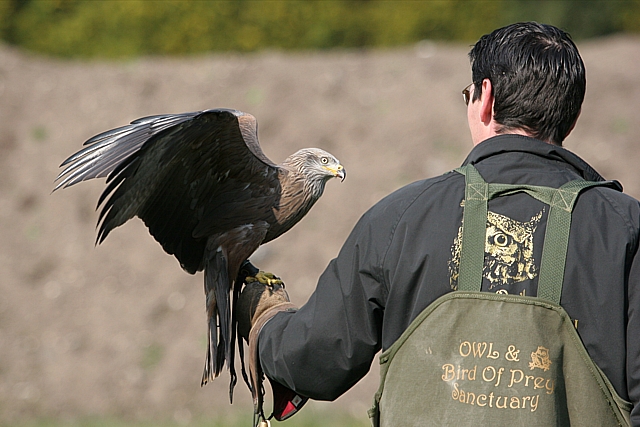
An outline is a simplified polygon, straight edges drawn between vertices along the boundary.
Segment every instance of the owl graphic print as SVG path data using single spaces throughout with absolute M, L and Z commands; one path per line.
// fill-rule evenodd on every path
M 534 253 L 534 235 L 545 210 L 543 209 L 525 222 L 519 221 L 491 211 L 487 213 L 485 251 L 483 273 L 484 284 L 482 288 L 493 292 L 526 295 L 526 288 L 517 285 L 537 278 L 538 270 Z M 457 290 L 462 236 L 462 225 L 461 225 L 451 247 L 451 255 L 449 262 L 450 285 L 453 290 Z

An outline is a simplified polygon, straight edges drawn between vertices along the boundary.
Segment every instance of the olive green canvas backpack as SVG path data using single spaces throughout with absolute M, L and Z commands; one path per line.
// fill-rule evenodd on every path
M 590 358 L 566 311 L 559 305 L 563 280 L 572 209 L 580 191 L 593 186 L 606 185 L 613 186 L 611 182 L 572 181 L 557 189 L 547 187 L 498 184 L 487 184 L 473 166 L 468 165 L 455 171 L 465 175 L 466 184 L 458 290 L 442 296 L 423 311 L 395 343 L 380 356 L 381 370 L 380 386 L 369 414 L 374 426 L 589 426 L 628 426 L 631 405 L 618 396 L 605 376 Z M 538 280 L 538 297 L 531 297 L 481 292 L 488 199 L 523 191 L 550 206 Z

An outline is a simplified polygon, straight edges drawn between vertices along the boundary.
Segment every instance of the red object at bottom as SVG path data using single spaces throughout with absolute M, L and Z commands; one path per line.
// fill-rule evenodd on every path
M 276 382 L 269 379 L 272 389 L 274 402 L 273 417 L 278 421 L 282 421 L 289 418 L 299 411 L 308 400 L 308 398 L 302 396 Z

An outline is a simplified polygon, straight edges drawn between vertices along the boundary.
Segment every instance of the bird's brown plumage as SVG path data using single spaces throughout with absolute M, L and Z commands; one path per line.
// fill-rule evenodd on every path
M 55 189 L 66 187 L 91 178 L 107 177 L 107 187 L 100 197 L 98 206 L 102 205 L 97 241 L 102 242 L 113 229 L 135 216 L 139 216 L 166 252 L 175 256 L 186 271 L 192 274 L 204 269 L 206 302 L 209 324 L 209 346 L 202 384 L 218 376 L 226 360 L 232 375 L 231 391 L 236 380 L 233 365 L 235 332 L 232 327 L 230 294 L 240 266 L 260 245 L 276 238 L 287 231 L 305 215 L 322 194 L 326 182 L 333 177 L 345 178 L 345 170 L 331 154 L 316 148 L 298 150 L 280 165 L 273 164 L 263 153 L 258 144 L 256 119 L 252 116 L 235 110 L 217 109 L 184 114 L 155 116 L 139 119 L 126 126 L 102 133 L 84 142 L 87 147 L 66 159 Z

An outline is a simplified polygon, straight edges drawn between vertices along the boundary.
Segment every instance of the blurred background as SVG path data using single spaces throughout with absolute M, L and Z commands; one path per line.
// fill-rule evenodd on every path
M 105 182 L 88 182 L 51 194 L 60 163 L 93 135 L 143 116 L 220 107 L 235 108 L 257 116 L 262 150 L 277 163 L 301 147 L 316 146 L 332 152 L 349 171 L 346 181 L 328 183 L 324 196 L 302 222 L 282 237 L 260 249 L 252 262 L 283 277 L 295 304 L 305 304 L 327 262 L 335 256 L 358 218 L 385 194 L 413 181 L 437 175 L 460 165 L 471 147 L 461 90 L 471 81 L 467 53 L 478 37 L 512 21 L 535 20 L 556 25 L 573 34 L 587 67 L 587 95 L 580 120 L 564 146 L 580 155 L 607 178 L 620 180 L 628 193 L 640 198 L 639 172 L 640 50 L 640 1 L 224 1 L 56 1 L 0 0 L 0 361 L 0 426 L 183 426 L 250 426 L 251 398 L 243 383 L 238 385 L 233 406 L 227 401 L 228 374 L 203 388 L 199 387 L 207 341 L 202 274 L 190 276 L 151 237 L 138 219 L 114 231 L 102 245 L 95 247 L 96 202 Z M 376 360 L 368 376 L 334 403 L 313 402 L 283 426 L 368 426 L 366 413 L 378 384 Z

